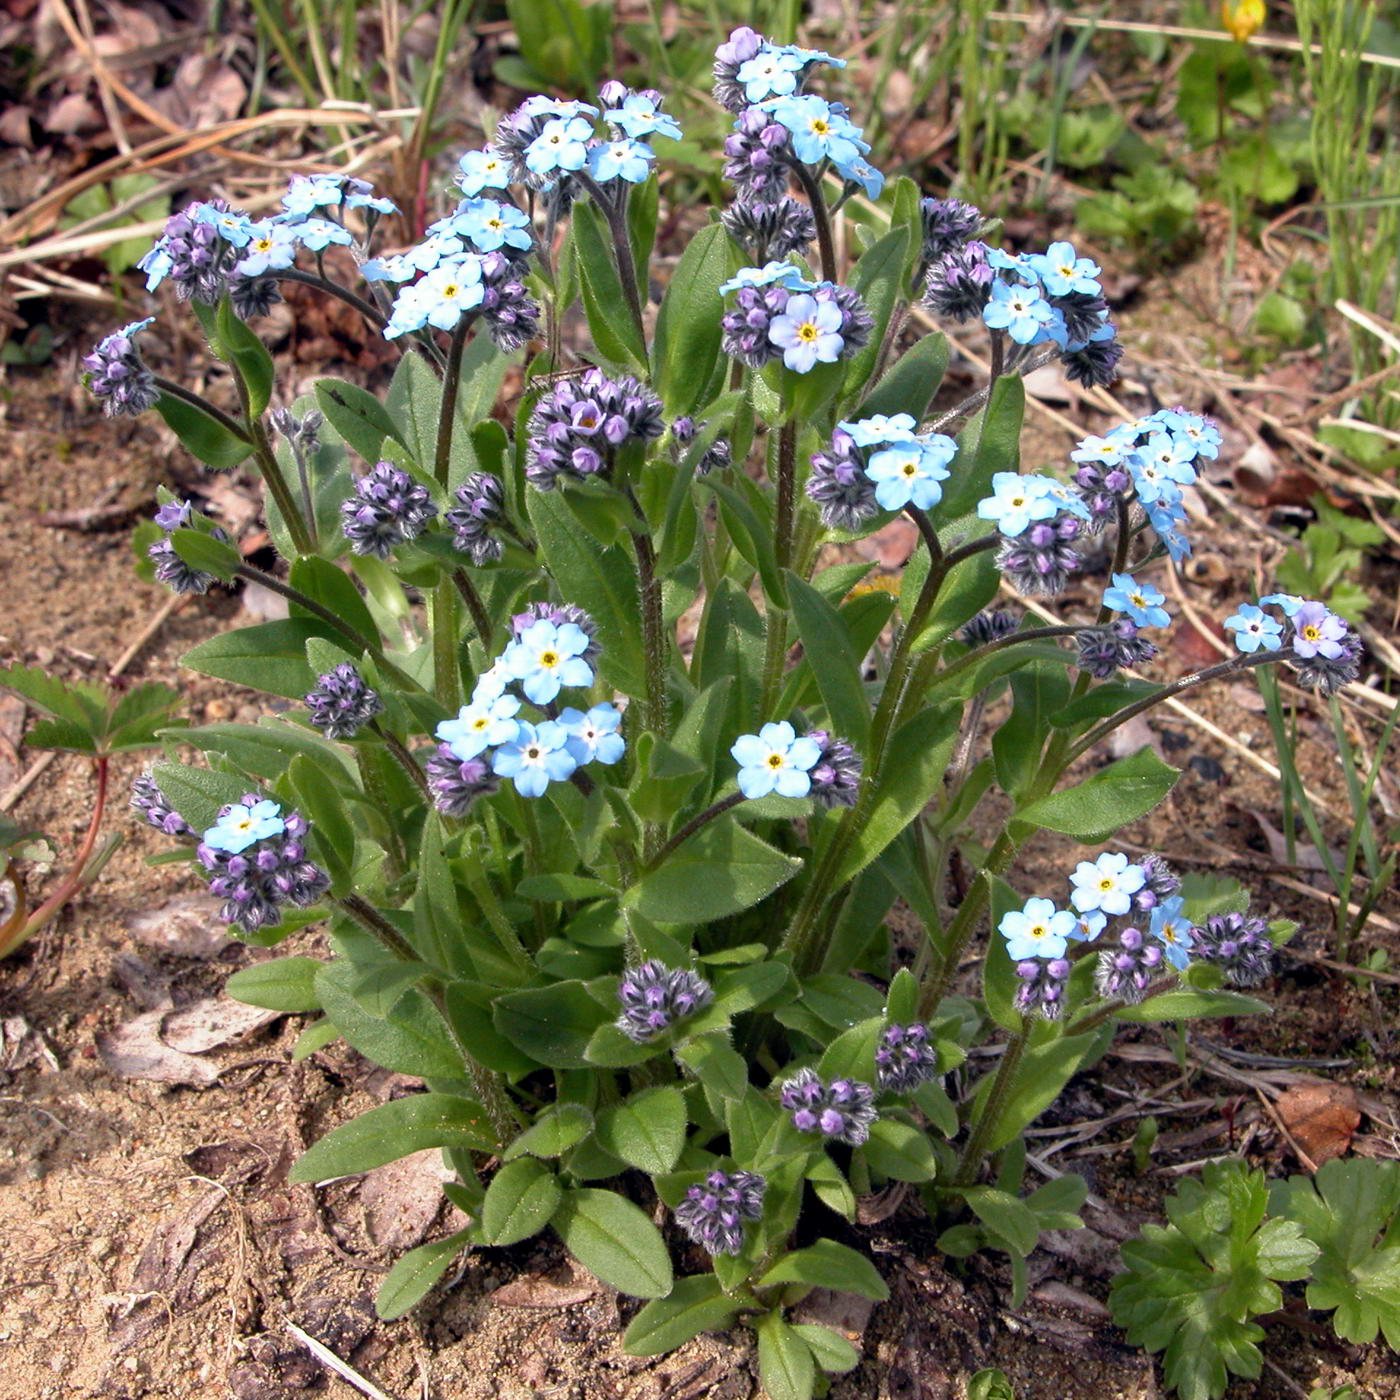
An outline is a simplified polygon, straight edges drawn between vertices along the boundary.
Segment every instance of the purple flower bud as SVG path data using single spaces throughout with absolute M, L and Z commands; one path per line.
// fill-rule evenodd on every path
M 780 1104 L 790 1115 L 794 1127 L 803 1132 L 820 1132 L 823 1136 L 857 1147 L 868 1139 L 870 1127 L 879 1115 L 874 1105 L 874 1092 L 869 1084 L 840 1078 L 825 1085 L 813 1069 L 807 1068 L 784 1082 L 780 1090 Z
M 928 1027 L 920 1022 L 908 1025 L 892 1024 L 883 1032 L 875 1054 L 878 1087 L 881 1091 L 899 1094 L 906 1093 L 937 1076 L 937 1053 L 930 1042 Z
M 352 737 L 383 711 L 383 704 L 377 692 L 370 687 L 351 663 L 340 663 L 329 672 L 319 676 L 316 688 L 305 697 L 310 723 L 329 739 L 343 739 Z
M 343 531 L 354 553 L 387 558 L 398 545 L 415 539 L 438 513 L 429 492 L 407 472 L 382 460 L 368 474 L 356 480 L 352 495 L 341 503 Z
M 1220 967 L 1228 984 L 1249 987 L 1258 985 L 1268 978 L 1272 971 L 1275 950 L 1265 921 L 1257 917 L 1248 917 L 1236 911 L 1208 917 L 1204 926 L 1192 928 L 1192 951 L 1195 957 Z
M 477 798 L 497 790 L 499 782 L 486 758 L 479 757 L 463 760 L 457 757 L 449 744 L 440 744 L 436 753 L 428 758 L 425 767 L 428 785 L 437 811 L 447 816 L 459 818 L 465 815 Z
M 712 1171 L 704 1182 L 688 1187 L 685 1200 L 674 1210 L 676 1221 L 693 1241 L 712 1255 L 724 1254 L 737 1255 L 742 1250 L 744 1223 L 761 1218 L 766 1182 L 762 1176 L 750 1172 L 737 1170 L 731 1173 Z
M 623 1010 L 615 1025 L 629 1038 L 638 1043 L 646 1043 L 678 1021 L 705 1007 L 713 998 L 712 987 L 702 978 L 687 969 L 671 969 L 661 962 L 653 960 L 627 970 L 619 983 L 618 994 Z

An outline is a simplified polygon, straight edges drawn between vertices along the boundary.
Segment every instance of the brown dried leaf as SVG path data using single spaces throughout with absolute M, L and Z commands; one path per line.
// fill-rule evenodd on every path
M 218 919 L 219 900 L 208 896 L 193 895 L 174 898 L 157 909 L 127 917 L 124 923 L 134 939 L 145 946 L 171 956 L 196 959 L 211 959 L 230 943 L 227 923 Z
M 455 1173 L 443 1163 L 441 1150 L 425 1149 L 368 1172 L 361 1180 L 360 1197 L 363 1206 L 366 1232 L 373 1243 L 395 1253 L 411 1248 L 425 1239 L 444 1201 L 441 1184 L 455 1179 Z
M 536 1274 L 522 1276 L 494 1290 L 489 1296 L 495 1302 L 505 1306 L 532 1308 L 553 1308 L 571 1306 L 588 1300 L 601 1290 L 602 1285 L 590 1275 L 566 1264 L 548 1274 Z
M 239 1003 L 227 997 L 208 998 L 166 1015 L 160 1030 L 161 1039 L 171 1048 L 186 1054 L 199 1054 L 245 1038 L 280 1018 L 285 1013 Z
M 218 1081 L 218 1069 L 207 1062 L 173 1048 L 160 1039 L 160 1026 L 166 1014 L 163 1010 L 154 1010 L 137 1017 L 112 1031 L 99 1033 L 95 1038 L 96 1049 L 106 1067 L 120 1077 L 201 1088 L 211 1087 Z
M 1348 1086 L 1325 1081 L 1288 1088 L 1275 1105 L 1280 1118 L 1303 1151 L 1319 1166 L 1346 1153 L 1361 1120 L 1356 1092 Z
M 792 1322 L 824 1325 L 837 1332 L 858 1347 L 871 1317 L 875 1305 L 871 1300 L 849 1293 L 816 1287 L 794 1308 Z
M 1299 870 L 1321 871 L 1326 869 L 1326 864 L 1315 845 L 1298 841 L 1294 842 L 1292 862 L 1285 835 L 1254 808 L 1236 808 L 1242 813 L 1254 819 L 1263 834 L 1273 860 L 1280 865 L 1292 864 Z M 1342 860 L 1341 853 L 1334 850 L 1330 852 L 1333 860 L 1340 864 Z
M 46 113 L 42 122 L 43 128 L 51 134 L 68 135 L 94 131 L 104 126 L 103 119 L 96 105 L 82 92 L 75 92 L 60 98 Z

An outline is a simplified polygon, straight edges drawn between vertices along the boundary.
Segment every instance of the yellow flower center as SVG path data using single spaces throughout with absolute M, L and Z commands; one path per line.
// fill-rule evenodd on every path
M 257 240 L 254 246 L 259 251 L 269 251 L 273 245 L 273 240 L 269 237 L 264 237 Z
M 1046 925 L 1042 924 L 1033 924 L 1028 931 L 1028 936 L 1038 940 L 1048 936 L 1048 929 Z
M 775 751 L 771 753 L 766 761 L 768 766 L 775 770 L 781 769 L 784 765 L 784 755 Z
M 907 461 L 901 469 L 904 476 L 912 478 L 918 474 L 918 464 L 912 461 Z
M 814 134 L 821 135 L 828 134 L 830 128 L 828 123 L 822 118 L 816 118 L 812 120 L 810 129 Z
M 801 341 L 810 343 L 814 341 L 818 338 L 819 332 L 814 323 L 808 322 L 800 325 L 797 329 L 796 335 Z
M 473 722 L 472 728 L 477 731 L 481 731 L 488 727 L 490 721 L 487 716 L 478 716 Z
M 552 650 L 546 650 L 539 654 L 539 664 L 543 667 L 551 669 L 559 665 L 560 659 L 559 654 Z
M 458 293 L 458 288 L 457 284 L 449 284 L 443 288 L 443 294 L 445 298 L 454 298 Z
M 1114 880 L 1110 877 L 1102 877 L 1099 883 L 1100 892 L 1106 892 L 1111 891 L 1114 887 Z
M 1315 624 L 1307 624 L 1303 629 L 1304 638 L 1310 641 L 1314 641 L 1320 639 L 1320 630 Z

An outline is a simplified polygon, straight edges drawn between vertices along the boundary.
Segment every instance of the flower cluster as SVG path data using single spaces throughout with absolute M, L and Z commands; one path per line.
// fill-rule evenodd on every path
M 251 794 L 221 809 L 214 826 L 205 831 L 196 852 L 200 862 L 211 875 L 209 893 L 224 900 L 220 917 L 250 933 L 280 923 L 284 903 L 304 908 L 313 904 L 329 889 L 329 876 L 306 856 L 305 838 L 310 826 L 296 811 L 283 815 L 280 805 Z
M 653 960 L 628 969 L 619 982 L 618 994 L 623 1010 L 615 1025 L 628 1038 L 639 1044 L 651 1041 L 679 1021 L 690 1016 L 707 1005 L 713 998 L 713 991 L 708 982 L 689 969 L 670 969 L 662 962 Z
M 1265 980 L 1272 970 L 1274 948 L 1265 920 L 1235 912 L 1208 916 L 1204 925 L 1191 929 L 1192 951 L 1199 957 L 1221 968 L 1226 982 L 1238 986 L 1253 987 Z
M 1151 660 L 1157 653 L 1156 645 L 1140 634 L 1144 628 L 1168 626 L 1171 618 L 1164 607 L 1165 595 L 1151 585 L 1140 585 L 1130 574 L 1114 574 L 1112 584 L 1104 593 L 1103 604 L 1106 609 L 1127 614 L 1101 625 L 1085 627 L 1075 633 L 1079 668 L 1099 679 L 1106 679 L 1122 668 L 1138 665 Z
M 133 782 L 129 805 L 139 813 L 148 824 L 171 837 L 193 837 L 194 831 L 181 815 L 173 809 L 155 781 L 152 773 L 148 769 Z
M 1323 603 L 1285 594 L 1272 594 L 1259 599 L 1262 606 L 1243 604 L 1223 625 L 1235 634 L 1236 645 L 1241 653 L 1280 652 L 1286 656 L 1304 686 L 1330 696 L 1343 685 L 1356 680 L 1359 673 L 1361 641 L 1343 619 L 1330 612 Z M 1264 613 L 1263 606 L 1277 607 L 1284 615 L 1283 621 Z M 1285 622 L 1289 632 L 1285 639 Z
M 81 363 L 88 372 L 87 387 L 92 394 L 102 401 L 104 412 L 110 416 L 138 416 L 154 405 L 160 396 L 153 374 L 141 360 L 136 338 L 155 318 L 146 318 L 127 325 L 105 337 Z
M 735 293 L 735 309 L 724 314 L 721 321 L 724 352 L 756 369 L 780 357 L 788 370 L 807 374 L 819 363 L 832 363 L 851 356 L 868 343 L 874 322 L 860 295 L 852 289 L 828 281 L 808 283 L 794 265 L 773 261 L 760 268 L 744 268 L 720 288 L 721 294 Z
M 985 253 L 985 261 L 994 274 L 978 281 L 989 289 L 981 313 L 984 325 L 1007 336 L 1018 347 L 1053 344 L 1057 347 L 1068 377 L 1090 386 L 1111 384 L 1116 377 L 1116 366 L 1123 353 L 1098 279 L 1101 269 L 1092 260 L 1079 256 L 1071 244 L 1057 241 L 1043 254 L 1019 255 L 992 248 Z M 940 271 L 936 282 L 929 286 L 930 305 L 939 310 L 952 269 L 944 269 L 941 258 L 933 267 Z M 963 255 L 971 245 L 964 244 L 943 257 Z M 945 220 L 955 229 L 964 225 L 965 221 Z
M 918 433 L 911 414 L 879 415 L 837 425 L 829 448 L 813 455 L 806 492 L 819 507 L 824 525 L 852 531 L 884 510 L 931 509 L 942 499 L 942 484 L 950 475 L 949 467 L 957 451 L 954 440 L 940 433 Z
M 429 491 L 407 471 L 381 460 L 365 475 L 355 482 L 353 493 L 341 503 L 342 530 L 354 553 L 387 558 L 397 546 L 417 538 L 438 512 Z
M 839 1077 L 826 1084 L 813 1069 L 805 1068 L 782 1084 L 779 1097 L 781 1107 L 790 1114 L 793 1126 L 800 1132 L 812 1133 L 856 1147 L 868 1140 L 870 1127 L 880 1115 L 874 1104 L 874 1091 L 868 1083 Z
M 1083 562 L 1076 546 L 1090 513 L 1082 498 L 1066 484 L 1046 475 L 1000 472 L 992 476 L 993 495 L 980 501 L 977 510 L 978 516 L 995 522 L 1001 538 L 996 565 L 1016 590 L 1027 595 L 1052 596 L 1062 591 L 1069 577 Z
M 731 747 L 731 755 L 739 765 L 738 786 L 744 798 L 752 800 L 774 794 L 791 798 L 810 797 L 822 807 L 853 806 L 858 796 L 862 762 L 849 742 L 820 729 L 799 737 L 791 724 L 785 721 L 764 724 L 758 733 L 740 736 Z
M 477 471 L 469 474 L 455 492 L 457 504 L 445 513 L 444 522 L 452 533 L 454 548 L 471 557 L 473 564 L 479 567 L 499 560 L 504 553 L 504 542 L 493 531 L 506 523 L 504 492 L 500 480 L 489 473 Z
M 688 1187 L 685 1199 L 674 1210 L 675 1219 L 691 1240 L 712 1255 L 724 1254 L 737 1255 L 743 1248 L 744 1223 L 761 1219 L 767 1181 L 759 1174 L 742 1170 L 727 1172 L 716 1170 L 707 1175 L 704 1181 Z
M 577 379 L 562 379 L 536 403 L 527 426 L 526 477 L 538 490 L 551 491 L 561 478 L 567 480 L 608 479 L 620 448 L 660 437 L 664 427 L 660 398 L 646 385 L 629 375 L 613 379 L 594 367 Z
M 477 679 L 470 701 L 461 707 L 456 718 L 438 723 L 435 734 L 441 746 L 428 765 L 429 780 L 438 809 L 449 815 L 461 815 L 475 798 L 494 788 L 496 778 L 510 778 L 521 795 L 538 798 L 552 782 L 569 781 L 584 764 L 616 764 L 625 751 L 620 712 L 607 701 L 583 711 L 570 707 L 556 711 L 555 702 L 562 688 L 585 688 L 593 685 L 597 648 L 592 621 L 580 609 L 535 605 L 512 619 L 513 639 L 488 670 Z M 523 696 L 546 716 L 538 724 L 518 718 Z
M 384 707 L 379 694 L 369 686 L 353 664 L 344 662 L 318 677 L 316 688 L 304 697 L 310 724 L 332 740 L 351 738 L 382 712 Z
M 180 594 L 204 594 L 217 580 L 215 575 L 192 567 L 178 554 L 170 537 L 176 530 L 190 527 L 194 510 L 188 501 L 168 501 L 155 512 L 154 521 L 165 533 L 164 538 L 154 541 L 147 549 L 148 558 L 153 562 L 155 579 Z M 229 536 L 218 526 L 209 526 L 209 534 L 219 541 L 228 542 Z
M 928 1027 L 920 1022 L 907 1025 L 891 1024 L 882 1033 L 875 1052 L 878 1090 L 892 1093 L 907 1093 L 937 1076 L 939 1056 L 931 1042 Z

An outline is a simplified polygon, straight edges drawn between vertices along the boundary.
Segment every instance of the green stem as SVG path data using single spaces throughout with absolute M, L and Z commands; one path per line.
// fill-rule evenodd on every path
M 577 180 L 588 192 L 607 221 L 612 238 L 619 280 L 641 343 L 646 344 L 644 316 L 637 274 L 624 212 L 620 207 L 611 200 L 591 176 L 581 171 L 574 173 Z
M 1030 1021 L 1023 1017 L 1022 1027 L 1007 1044 L 996 1072 L 984 1109 L 966 1143 L 953 1180 L 953 1187 L 967 1187 L 975 1182 L 987 1144 L 1000 1120 L 1026 1046 Z
M 377 721 L 371 720 L 368 727 L 382 742 L 389 753 L 427 802 L 432 803 L 432 796 L 424 771 L 399 738 L 392 732 L 381 727 Z
M 453 582 L 449 579 L 440 582 L 434 587 L 431 597 L 431 622 L 434 669 L 434 689 L 438 699 L 454 715 L 462 704 L 462 688 L 460 668 L 458 660 L 458 628 L 457 595 Z
M 837 265 L 829 215 L 819 181 L 809 168 L 801 162 L 792 161 L 790 165 L 803 188 L 812 210 L 817 233 L 822 274 L 826 281 L 833 282 L 837 281 Z
M 668 856 L 705 825 L 746 800 L 742 792 L 736 792 L 715 803 L 691 819 L 672 836 L 666 842 L 646 863 L 646 870 L 650 871 L 662 863 Z
M 378 308 L 343 285 L 329 278 L 315 275 L 295 268 L 286 268 L 278 271 L 274 274 L 278 279 L 298 282 L 310 286 L 335 297 L 356 310 L 378 330 L 382 330 L 389 320 Z
M 662 739 L 667 736 L 668 712 L 666 689 L 667 658 L 661 581 L 657 574 L 655 553 L 650 535 L 641 530 L 631 531 L 637 566 L 643 636 L 646 696 L 645 727 Z
M 261 420 L 252 417 L 245 383 L 236 366 L 231 363 L 230 367 L 238 387 L 245 414 L 248 418 L 260 471 L 276 502 L 292 541 L 293 546 L 299 556 L 315 554 L 315 543 L 308 523 L 305 519 L 279 463 Z
M 464 844 L 464 877 L 468 887 L 505 952 L 527 977 L 534 967 L 531 958 L 506 914 L 475 844 L 469 838 Z
M 468 332 L 474 319 L 474 314 L 465 314 L 452 332 L 444 378 L 437 429 L 434 468 L 435 479 L 444 490 L 449 486 L 451 450 L 456 418 L 456 406 L 460 384 L 462 358 Z
M 381 765 L 382 757 L 378 750 L 369 746 L 359 746 L 356 750 L 356 759 L 363 789 L 385 822 L 386 881 L 391 885 L 399 879 L 407 867 L 407 855 L 401 835 L 398 816 L 390 800 L 389 793 Z
M 933 679 L 940 687 L 954 677 L 984 660 L 992 654 L 1017 644 L 1074 635 L 1083 629 L 1079 625 L 1063 624 L 1033 628 L 1009 634 L 969 651 L 938 671 Z
M 452 573 L 452 581 L 467 608 L 482 646 L 489 655 L 492 643 L 492 624 L 482 598 L 470 579 L 464 568 L 459 566 Z

